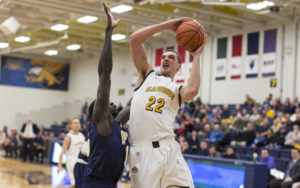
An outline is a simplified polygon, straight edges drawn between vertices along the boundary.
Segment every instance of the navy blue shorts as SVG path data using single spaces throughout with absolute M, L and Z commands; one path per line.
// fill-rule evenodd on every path
M 84 171 L 87 165 L 80 163 L 77 162 L 74 167 L 74 171 L 75 185 L 76 188 L 80 188 L 82 187 L 82 183 L 84 175 Z
M 114 183 L 110 181 L 104 180 L 99 179 L 95 177 L 86 176 L 82 178 L 81 187 L 79 188 L 117 188 L 117 183 Z

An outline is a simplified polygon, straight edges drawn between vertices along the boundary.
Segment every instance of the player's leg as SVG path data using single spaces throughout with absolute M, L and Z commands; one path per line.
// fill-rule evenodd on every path
M 174 141 L 174 142 L 168 145 L 162 147 L 168 152 L 167 157 L 168 155 L 168 161 L 165 168 L 165 172 L 163 175 L 162 179 L 161 188 L 194 188 L 193 180 L 189 169 L 181 152 L 180 147 L 178 143 Z
M 74 168 L 76 161 L 76 159 L 73 159 L 71 158 L 67 160 L 66 165 L 66 166 L 70 180 L 72 186 L 76 185 L 75 184 L 74 172 Z
M 130 151 L 128 162 L 130 167 L 131 179 L 131 187 L 134 188 L 159 188 L 161 183 L 161 177 L 163 173 L 164 156 L 162 154 L 159 150 L 161 148 L 145 147 L 131 146 Z

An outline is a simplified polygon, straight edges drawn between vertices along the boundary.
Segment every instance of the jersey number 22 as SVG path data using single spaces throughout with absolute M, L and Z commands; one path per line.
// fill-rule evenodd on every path
M 149 111 L 153 111 L 153 107 L 151 107 L 155 104 L 153 103 L 156 103 L 156 105 L 154 109 L 154 111 L 158 113 L 162 113 L 161 107 L 162 108 L 164 106 L 165 102 L 166 101 L 162 98 L 160 98 L 156 100 L 156 97 L 152 96 L 149 97 L 149 102 L 147 104 L 145 109 Z

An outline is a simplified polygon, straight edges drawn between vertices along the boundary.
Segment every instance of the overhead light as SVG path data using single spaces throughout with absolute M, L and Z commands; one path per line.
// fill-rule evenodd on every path
M 0 42 L 0 48 L 5 48 L 9 47 L 9 43 L 6 43 Z
M 121 5 L 111 8 L 111 12 L 118 13 L 123 13 L 129 11 L 131 11 L 133 8 L 130 6 L 122 4 L 123 5 Z
M 26 36 L 18 36 L 20 37 L 16 37 L 15 40 L 16 42 L 20 42 L 24 43 L 30 41 L 30 37 Z
M 64 24 L 57 24 L 52 26 L 51 25 L 51 30 L 60 31 L 61 31 L 65 30 L 69 28 L 69 26 Z
M 56 50 L 48 50 L 44 52 L 44 54 L 49 56 L 53 56 L 58 54 L 58 51 Z
M 254 10 L 259 10 L 265 8 L 269 6 L 273 6 L 274 4 L 274 2 L 268 1 L 265 1 L 261 2 L 248 4 L 246 7 L 249 9 Z
M 81 46 L 77 44 L 74 44 L 70 45 L 66 47 L 67 49 L 68 50 L 72 50 L 70 51 L 74 50 L 77 50 L 81 48 Z
M 94 16 L 83 16 L 85 17 L 81 17 L 77 19 L 78 22 L 83 23 L 90 23 L 96 21 L 98 18 Z
M 126 35 L 120 34 L 116 34 L 112 35 L 112 40 L 115 41 L 121 40 L 126 38 Z

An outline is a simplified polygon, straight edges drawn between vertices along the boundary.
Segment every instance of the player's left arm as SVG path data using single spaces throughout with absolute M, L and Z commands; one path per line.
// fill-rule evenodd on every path
M 188 81 L 187 85 L 182 87 L 180 91 L 181 99 L 182 102 L 186 102 L 192 100 L 198 94 L 200 87 L 200 56 L 202 53 L 204 49 L 205 43 L 206 45 L 207 36 L 205 32 L 203 27 L 201 25 L 202 32 L 204 33 L 204 37 L 202 46 L 198 48 L 195 52 L 191 52 L 191 54 L 193 57 L 193 59 L 191 71 Z
M 112 130 L 113 122 L 113 117 L 110 111 L 109 107 L 110 101 L 109 102 L 111 83 L 111 74 L 113 65 L 112 64 L 112 43 L 111 38 L 113 29 L 116 27 L 119 21 L 114 19 L 109 9 L 105 3 L 103 3 L 104 9 L 106 13 L 108 22 L 107 21 L 107 26 L 105 32 L 105 38 L 103 48 L 101 54 L 100 60 L 98 64 L 98 68 L 99 82 L 97 94 L 97 98 L 95 104 L 92 117 L 93 122 L 95 125 L 100 135 L 106 136 L 110 134 Z
M 120 123 L 124 125 L 129 119 L 130 114 L 130 110 L 132 98 L 127 102 L 127 103 L 125 107 L 121 110 L 115 119 Z

